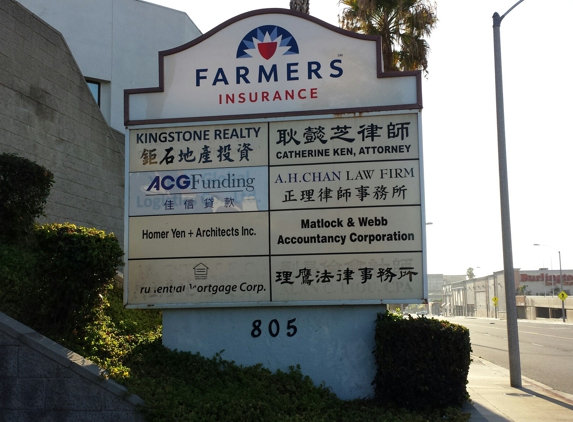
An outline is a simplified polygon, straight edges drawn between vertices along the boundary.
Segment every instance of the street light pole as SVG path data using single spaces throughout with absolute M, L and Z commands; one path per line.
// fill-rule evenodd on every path
M 543 246 L 548 247 L 557 251 L 558 252 L 559 260 L 560 281 L 560 291 L 563 292 L 563 279 L 561 261 L 561 252 L 555 248 L 551 246 L 542 244 L 534 244 L 534 246 Z M 564 301 L 564 300 L 562 300 L 562 319 L 565 324 L 566 321 Z
M 563 292 L 563 279 L 561 261 L 561 253 L 562 252 L 558 251 L 559 259 L 560 279 L 560 291 Z M 564 300 L 562 300 L 562 319 L 565 324 L 566 321 L 564 301 Z
M 507 14 L 524 0 L 520 0 L 509 9 L 501 18 L 496 11 L 493 16 L 494 50 L 496 97 L 498 144 L 498 158 L 499 166 L 502 233 L 504 264 L 505 293 L 506 305 L 509 360 L 510 380 L 510 386 L 518 388 L 522 387 L 517 319 L 517 314 L 515 294 L 515 278 L 513 265 L 509 203 L 508 182 L 506 148 L 503 94 L 500 31 L 501 22 Z

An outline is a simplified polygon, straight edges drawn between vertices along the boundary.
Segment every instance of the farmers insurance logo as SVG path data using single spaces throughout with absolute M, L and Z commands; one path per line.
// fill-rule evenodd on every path
M 252 58 L 260 56 L 266 60 L 271 59 L 275 54 L 284 55 L 294 55 L 299 53 L 298 45 L 294 37 L 288 31 L 281 27 L 270 25 L 265 25 L 252 30 L 244 37 L 239 45 L 236 58 Z
M 312 60 L 302 63 L 297 42 L 290 32 L 279 26 L 273 25 L 263 25 L 252 30 L 245 35 L 237 48 L 236 58 L 243 62 L 238 66 L 226 68 L 195 68 L 195 87 L 209 86 L 217 87 L 223 85 L 230 88 L 223 93 L 218 89 L 216 101 L 219 105 L 235 105 L 261 103 L 273 103 L 293 101 L 311 101 L 319 99 L 319 81 L 326 78 L 337 79 L 343 75 L 342 59 L 340 54 L 328 63 L 317 60 Z M 270 61 L 273 57 L 293 56 L 293 62 Z M 242 59 L 257 59 L 262 58 L 266 63 L 259 60 L 242 61 Z M 306 80 L 305 85 L 296 85 Z

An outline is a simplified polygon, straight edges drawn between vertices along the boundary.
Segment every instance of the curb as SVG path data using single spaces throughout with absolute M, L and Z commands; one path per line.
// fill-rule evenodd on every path
M 529 378 L 522 375 L 522 388 L 524 388 L 523 384 L 525 383 L 530 384 L 535 387 L 541 390 L 549 396 L 553 396 L 558 399 L 562 400 L 571 405 L 573 405 L 573 394 L 569 394 L 555 389 L 551 387 Z M 509 370 L 501 366 L 497 365 L 482 358 L 476 355 L 471 354 L 471 359 L 479 362 L 491 369 L 502 372 L 507 373 L 509 379 Z

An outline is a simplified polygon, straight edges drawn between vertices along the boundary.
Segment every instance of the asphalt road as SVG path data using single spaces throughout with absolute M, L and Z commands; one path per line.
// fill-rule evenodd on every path
M 518 320 L 520 359 L 522 376 L 532 379 L 555 389 L 573 395 L 573 324 L 558 322 L 539 322 Z M 480 318 L 448 317 L 449 321 L 467 327 L 470 331 L 470 339 L 472 346 L 473 354 L 502 367 L 509 369 L 509 361 L 506 320 L 500 320 Z

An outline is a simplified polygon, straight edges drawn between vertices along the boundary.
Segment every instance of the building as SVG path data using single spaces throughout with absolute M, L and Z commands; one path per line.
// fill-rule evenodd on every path
M 565 271 L 553 270 L 541 269 L 536 271 L 519 271 L 519 289 L 521 294 L 529 296 L 556 296 L 561 290 L 561 275 L 563 278 L 563 290 L 569 295 L 571 295 L 573 284 L 573 270 L 563 270 Z
M 512 289 L 515 293 L 518 318 L 525 319 L 550 318 L 562 318 L 562 299 L 557 296 L 561 291 L 561 279 L 563 279 L 563 291 L 569 296 L 573 290 L 573 270 L 528 270 L 514 269 L 514 285 Z M 498 271 L 490 275 L 478 278 L 447 282 L 443 286 L 443 315 L 500 318 L 506 318 L 506 300 L 504 271 Z M 573 302 L 570 298 L 564 301 L 566 318 L 568 311 L 573 311 Z
M 428 310 L 430 315 L 441 315 L 445 311 L 443 310 L 445 303 L 443 300 L 444 295 L 443 292 L 443 286 L 449 283 L 466 279 L 466 275 L 455 275 L 433 274 L 428 274 Z
M 187 42 L 200 33 L 186 14 L 137 0 L 54 0 L 47 2 L 39 0 L 0 0 L 0 153 L 14 153 L 43 165 L 55 174 L 55 183 L 47 200 L 45 222 L 67 222 L 115 233 L 122 244 L 124 228 L 124 177 L 123 89 L 152 86 L 158 83 L 158 51 Z M 91 92 L 85 80 L 100 87 Z
M 116 233 L 119 239 L 123 238 L 124 160 L 124 135 L 110 128 L 94 100 L 77 64 L 61 34 L 14 0 L 0 0 L 0 153 L 14 153 L 43 165 L 55 174 L 55 182 L 45 208 L 47 222 L 68 222 Z
M 108 124 L 117 130 L 124 131 L 123 97 L 125 89 L 139 88 L 159 85 L 158 52 L 176 47 L 202 35 L 191 19 L 183 12 L 139 0 L 17 0 L 26 8 L 60 32 L 64 37 Z

